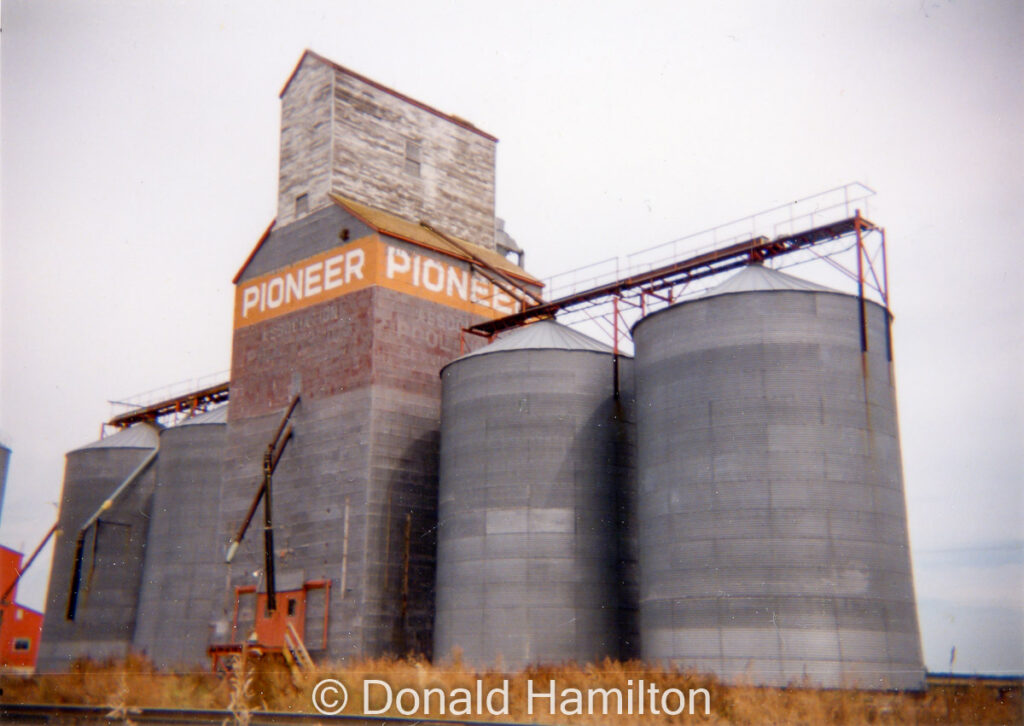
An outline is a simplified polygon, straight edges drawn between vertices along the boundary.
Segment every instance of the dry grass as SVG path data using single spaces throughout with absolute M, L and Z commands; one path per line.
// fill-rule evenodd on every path
M 311 685 L 321 678 L 336 677 L 348 686 L 351 698 L 345 713 L 361 713 L 361 684 L 364 679 L 380 679 L 390 684 L 395 692 L 405 687 L 419 691 L 436 686 L 447 692 L 459 687 L 474 689 L 479 678 L 486 691 L 509 679 L 509 715 L 494 720 L 560 724 L 605 724 L 619 726 L 655 726 L 688 722 L 714 724 L 922 724 L 1024 724 L 1020 688 L 1001 693 L 984 685 L 932 687 L 924 694 L 821 690 L 806 688 L 776 689 L 721 685 L 711 677 L 681 672 L 663 672 L 638 663 L 607 662 L 583 667 L 572 665 L 537 668 L 509 676 L 493 671 L 479 672 L 456 663 L 443 669 L 418 659 L 375 659 L 352 664 L 320 667 L 318 672 L 296 680 L 283 662 L 269 658 L 251 659 L 237 677 L 221 678 L 208 673 L 159 673 L 143 658 L 131 658 L 124 662 L 78 662 L 69 674 L 0 678 L 3 702 L 111 705 L 113 699 L 122 710 L 134 706 L 232 709 L 237 724 L 251 710 L 312 712 Z M 526 682 L 532 681 L 536 689 L 554 679 L 558 688 L 627 688 L 628 681 L 641 679 L 664 689 L 677 688 L 688 694 L 691 689 L 705 688 L 711 695 L 711 715 L 705 716 L 700 701 L 695 715 L 665 716 L 548 715 L 545 700 L 542 714 L 527 714 Z M 394 706 L 386 715 L 400 716 Z M 475 714 L 465 718 L 488 720 Z

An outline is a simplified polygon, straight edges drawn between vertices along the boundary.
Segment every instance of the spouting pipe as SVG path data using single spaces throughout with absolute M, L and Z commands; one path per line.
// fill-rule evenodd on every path
M 58 524 L 55 523 L 32 553 L 24 565 L 16 573 L 15 577 L 0 598 L 0 603 L 6 603 L 8 598 L 25 572 L 28 570 L 51 537 L 57 532 Z
M 75 558 L 70 593 L 66 615 L 67 620 L 75 620 L 78 596 L 80 591 L 82 563 L 85 537 L 89 528 L 97 522 L 102 513 L 110 509 L 121 495 L 157 458 L 159 451 L 158 445 L 128 476 L 85 522 L 78 532 L 76 540 Z
M 231 563 L 243 539 L 259 505 L 265 495 L 265 480 L 260 486 L 254 498 L 239 530 L 230 542 L 225 559 L 225 563 Z M 275 452 L 271 465 L 271 475 L 276 469 L 279 461 L 284 451 L 285 446 L 292 436 L 292 430 L 290 426 L 285 432 L 283 438 Z

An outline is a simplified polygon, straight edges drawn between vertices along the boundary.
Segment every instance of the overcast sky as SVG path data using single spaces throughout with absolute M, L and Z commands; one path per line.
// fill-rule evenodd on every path
M 498 136 L 497 209 L 540 276 L 646 247 L 858 179 L 876 190 L 869 216 L 887 229 L 900 415 L 910 528 L 926 662 L 931 670 L 946 670 L 955 644 L 957 671 L 1024 672 L 1024 445 L 1021 311 L 1024 286 L 1016 251 L 1024 238 L 1024 3 L 1004 2 L 462 2 L 94 2 L 5 0 L 2 6 L 2 278 L 0 439 L 14 450 L 0 528 L 0 543 L 30 550 L 55 520 L 65 452 L 95 439 L 112 410 L 107 401 L 226 370 L 230 365 L 231 278 L 276 212 L 279 91 L 305 47 Z M 23 605 L 43 606 L 49 553 L 21 588 Z

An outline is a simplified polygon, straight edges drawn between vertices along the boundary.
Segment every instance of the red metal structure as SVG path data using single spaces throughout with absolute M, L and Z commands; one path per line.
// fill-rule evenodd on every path
M 695 283 L 756 262 L 786 267 L 798 264 L 819 263 L 855 282 L 862 302 L 872 295 L 888 308 L 889 300 L 884 231 L 861 213 L 874 191 L 856 182 L 632 254 L 623 260 L 616 258 L 558 275 L 546 284 L 550 300 L 526 306 L 521 312 L 466 328 L 464 332 L 490 339 L 506 330 L 561 314 L 563 322 L 593 321 L 607 336 L 618 353 L 634 322 L 650 312 L 707 289 Z
M 224 658 L 240 653 L 244 645 L 263 653 L 283 653 L 294 648 L 297 641 L 305 647 L 323 649 L 327 648 L 328 619 L 331 585 L 331 580 L 312 580 L 304 583 L 301 589 L 276 592 L 276 598 L 281 605 L 273 609 L 269 608 L 267 592 L 258 592 L 255 585 L 236 587 L 230 642 L 211 645 L 208 651 L 211 657 L 213 669 L 217 671 Z M 307 606 L 309 591 L 324 589 L 322 636 L 319 643 L 305 643 Z
M 152 423 L 165 416 L 187 412 L 203 412 L 210 406 L 227 401 L 229 397 L 229 382 L 223 382 L 179 395 L 170 397 L 152 404 L 139 407 L 120 415 L 114 417 L 106 424 L 119 428 L 124 428 L 143 421 Z
M 29 608 L 16 604 L 17 580 L 22 572 L 22 554 L 9 548 L 0 545 L 0 592 L 6 593 L 0 603 L 0 673 L 12 673 L 29 674 L 34 672 L 44 614 Z

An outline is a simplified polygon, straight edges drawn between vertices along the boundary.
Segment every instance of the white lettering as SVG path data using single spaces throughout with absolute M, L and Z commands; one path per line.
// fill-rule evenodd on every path
M 711 696 L 708 690 L 704 688 L 697 689 L 689 689 L 690 711 L 691 716 L 694 712 L 694 703 L 696 695 L 702 694 L 704 698 L 704 711 L 705 715 L 710 715 L 711 711 Z
M 710 694 L 705 688 L 689 689 L 689 696 L 680 688 L 662 689 L 657 683 L 629 680 L 626 689 L 597 687 L 584 689 L 575 687 L 559 688 L 555 680 L 548 679 L 546 689 L 537 687 L 532 678 L 526 681 L 526 712 L 531 716 L 542 711 L 546 704 L 548 715 L 578 716 L 643 715 L 645 711 L 653 715 L 679 716 L 688 710 L 690 715 L 694 715 L 697 697 L 704 696 L 704 715 L 711 715 Z M 385 681 L 368 679 L 363 682 L 363 711 L 366 716 L 382 714 L 393 708 L 403 716 L 426 715 L 447 716 L 449 709 L 452 716 L 461 717 L 473 715 L 509 716 L 510 680 L 503 680 L 500 686 L 485 691 L 483 681 L 477 678 L 475 688 L 460 687 L 447 690 L 442 687 L 417 688 L 407 687 L 395 690 Z
M 244 289 L 243 294 L 243 303 L 242 318 L 247 317 L 249 311 L 253 306 L 257 305 L 260 299 L 259 291 L 256 286 L 251 286 Z
M 301 269 L 293 273 L 286 273 L 285 280 L 285 303 L 291 302 L 294 294 L 294 299 L 301 300 L 303 296 L 302 291 L 303 272 Z
M 560 705 L 560 710 L 563 715 L 581 715 L 583 712 L 583 699 L 581 691 L 575 688 L 567 688 L 562 690 L 561 695 L 563 699 Z M 567 708 L 567 704 L 572 704 L 571 708 Z
M 348 283 L 354 278 L 361 280 L 363 279 L 363 267 L 365 260 L 365 252 L 361 249 L 353 249 L 346 254 L 345 259 L 345 282 Z
M 386 261 L 386 277 L 389 279 L 394 279 L 396 274 L 409 272 L 411 265 L 410 255 L 403 250 L 388 246 Z
M 472 282 L 471 288 L 472 292 L 472 301 L 483 306 L 490 307 L 490 284 L 484 279 L 475 275 L 473 275 Z
M 619 715 L 623 714 L 622 692 L 618 689 L 593 688 L 588 690 L 588 713 L 591 715 L 598 713 L 595 709 L 595 696 L 600 695 L 602 699 L 600 714 L 605 715 L 609 714 L 609 699 L 613 694 L 616 698 L 616 709 L 615 713 Z
M 509 681 L 504 679 L 502 687 L 493 689 L 488 693 L 487 700 L 487 708 L 491 716 L 505 715 L 509 715 Z M 502 700 L 500 708 L 495 707 L 493 700 L 495 696 L 500 696 Z
M 461 716 L 472 714 L 472 694 L 470 690 L 466 688 L 454 688 L 450 694 L 450 711 L 452 715 Z
M 323 263 L 316 263 L 310 265 L 305 268 L 305 278 L 304 293 L 305 297 L 311 297 L 320 294 L 323 290 L 321 281 L 323 268 Z
M 496 287 L 493 302 L 493 308 L 497 311 L 506 314 L 512 314 L 515 310 L 515 301 L 511 296 L 497 288 Z
M 391 708 L 393 697 L 392 689 L 388 683 L 378 680 L 368 679 L 363 681 L 363 711 L 365 715 L 375 715 L 385 713 Z M 386 701 L 384 705 L 378 709 L 371 708 L 371 699 L 370 694 L 371 686 L 381 686 L 385 689 Z
M 444 289 L 445 281 L 445 276 L 444 269 L 440 263 L 432 259 L 424 259 L 423 264 L 423 286 L 428 290 L 432 292 L 440 292 Z M 436 274 L 432 280 L 432 273 Z
M 323 284 L 324 290 L 331 290 L 341 286 L 343 284 L 342 277 L 342 265 L 345 255 L 340 254 L 331 257 L 326 260 L 324 264 L 324 277 Z
M 684 711 L 686 706 L 685 696 L 678 688 L 670 688 L 661 693 L 661 706 L 663 713 L 670 716 L 674 716 L 678 715 Z M 678 707 L 673 710 L 669 705 L 669 696 L 673 696 L 677 699 Z
M 400 714 L 407 716 L 415 714 L 419 710 L 420 702 L 419 694 L 414 690 L 410 688 L 403 688 L 398 691 L 396 702 L 396 707 Z M 403 699 L 407 696 L 411 697 L 412 705 L 407 707 L 403 706 Z
M 392 285 L 388 280 L 397 282 L 396 289 L 420 288 L 419 295 L 470 311 L 475 306 L 492 309 L 499 315 L 513 315 L 521 306 L 514 294 L 506 292 L 486 278 L 459 264 L 387 245 L 382 270 L 378 269 L 376 258 L 379 243 L 368 250 L 354 246 L 331 256 L 291 266 L 240 288 L 239 325 L 319 302 L 318 300 L 347 291 L 344 287 L 358 281 Z
M 284 282 L 281 277 L 276 277 L 269 282 L 267 286 L 267 294 L 266 303 L 269 308 L 274 309 L 280 306 L 284 299 L 284 295 L 285 287 Z
M 648 687 L 648 691 L 650 710 L 651 715 L 661 715 L 661 712 L 657 709 L 656 700 L 658 689 L 657 685 L 651 683 Z
M 423 693 L 423 703 L 424 713 L 428 715 L 431 713 L 431 695 L 438 695 L 438 710 L 435 712 L 439 715 L 446 715 L 446 709 L 445 693 L 442 688 L 427 688 Z
M 450 265 L 447 268 L 447 283 L 446 294 L 450 297 L 457 295 L 463 300 L 468 300 L 469 294 L 469 272 L 466 270 L 459 270 L 455 267 Z
M 549 700 L 548 715 L 554 715 L 555 694 L 556 689 L 554 680 L 549 680 L 549 689 L 548 693 L 535 693 L 533 689 L 533 681 L 527 679 L 527 715 L 534 715 L 534 707 L 533 702 L 535 698 L 546 698 Z

